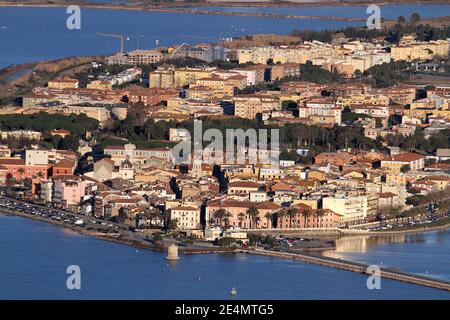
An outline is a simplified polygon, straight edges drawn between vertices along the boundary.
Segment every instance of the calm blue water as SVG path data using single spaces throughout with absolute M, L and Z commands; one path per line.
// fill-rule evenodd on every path
M 336 252 L 329 252 L 326 255 L 369 264 L 375 264 L 386 267 L 393 267 L 413 273 L 425 276 L 433 277 L 450 281 L 450 230 L 445 231 L 435 231 L 426 233 L 422 233 L 402 235 L 376 236 L 353 237 L 343 238 L 337 241 L 337 248 Z
M 295 29 L 328 29 L 339 28 L 351 25 L 361 25 L 361 23 L 351 22 L 325 21 L 309 21 L 286 19 L 270 19 L 258 17 L 231 17 L 227 16 L 166 13 L 151 13 L 147 12 L 89 9 L 81 9 L 81 30 L 69 30 L 66 26 L 66 21 L 68 17 L 64 8 L 9 8 L 0 8 L 0 68 L 12 64 L 60 58 L 75 55 L 95 55 L 116 53 L 119 49 L 119 39 L 97 36 L 97 32 L 122 34 L 130 38 L 125 43 L 125 50 L 132 50 L 136 48 L 137 33 L 141 36 L 140 48 L 153 48 L 158 39 L 161 46 L 165 46 L 184 42 L 189 43 L 212 42 L 217 41 L 217 37 L 230 37 L 261 33 L 269 33 L 286 34 Z
M 67 30 L 66 25 L 67 14 L 64 8 L 6 8 L 0 8 L 0 68 L 13 64 L 60 58 L 75 55 L 92 55 L 109 54 L 119 51 L 119 40 L 96 35 L 96 32 L 115 33 L 127 36 L 126 50 L 136 49 L 137 33 L 141 38 L 141 48 L 151 48 L 155 46 L 155 40 L 159 40 L 160 45 L 165 46 L 183 42 L 192 43 L 217 41 L 217 37 L 232 37 L 260 33 L 269 33 L 286 34 L 295 29 L 312 29 L 321 30 L 363 25 L 359 22 L 317 21 L 247 17 L 234 17 L 165 13 L 154 13 L 131 11 L 81 9 L 81 30 Z M 366 8 L 361 6 L 351 7 L 291 7 L 285 8 L 208 8 L 215 10 L 286 13 L 312 15 L 331 15 L 347 17 L 366 17 Z M 391 5 L 382 7 L 382 17 L 394 18 L 401 14 L 407 16 L 416 11 L 426 18 L 444 15 L 450 11 L 450 5 Z
M 217 254 L 182 256 L 176 265 L 168 266 L 164 258 L 165 254 L 142 250 L 137 251 L 129 246 L 103 241 L 69 232 L 52 225 L 22 218 L 0 215 L 0 299 L 187 299 L 228 299 L 231 287 L 237 287 L 239 299 L 450 299 L 450 293 L 383 279 L 380 290 L 367 290 L 366 285 L 366 277 L 359 274 L 281 259 L 241 255 L 221 255 Z M 81 267 L 81 290 L 66 290 L 66 267 L 73 264 Z

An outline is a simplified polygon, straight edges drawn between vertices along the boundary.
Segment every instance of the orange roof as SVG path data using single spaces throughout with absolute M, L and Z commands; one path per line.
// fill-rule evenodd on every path
M 408 152 L 409 153 L 404 153 L 392 156 L 392 157 L 383 161 L 407 162 L 416 161 L 422 159 L 426 158 L 425 157 L 421 155 L 416 153 Z
M 398 195 L 391 192 L 387 192 L 385 193 L 380 193 L 379 196 L 381 198 L 391 198 L 395 196 L 396 196 Z
M 292 190 L 291 186 L 283 182 L 278 182 L 270 187 L 270 190 L 273 191 L 290 190 Z
M 24 159 L 16 158 L 0 158 L 0 165 L 25 165 L 25 161 Z
M 260 186 L 258 183 L 250 181 L 237 181 L 239 182 L 235 182 L 228 185 L 228 188 L 259 188 Z
M 425 179 L 433 181 L 450 181 L 450 177 L 446 176 L 439 175 L 441 176 L 434 176 L 426 177 Z

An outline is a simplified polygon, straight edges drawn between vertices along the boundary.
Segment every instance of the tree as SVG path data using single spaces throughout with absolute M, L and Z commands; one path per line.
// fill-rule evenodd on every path
M 259 216 L 259 212 L 257 208 L 255 206 L 250 206 L 246 212 L 249 217 L 251 224 L 250 229 L 252 229 L 256 223 Z
M 242 224 L 244 220 L 246 215 L 244 214 L 246 213 L 240 212 L 238 215 L 238 219 L 240 228 L 242 228 Z
M 304 227 L 307 228 L 308 228 L 308 219 L 311 214 L 311 213 L 308 209 L 304 209 L 306 210 L 303 210 L 302 215 L 304 218 Z
M 412 24 L 414 24 L 420 21 L 421 19 L 421 18 L 420 14 L 416 12 L 417 13 L 413 13 L 410 18 L 409 21 Z
M 292 111 L 298 109 L 298 105 L 297 102 L 290 100 L 286 100 L 282 102 L 282 110 L 287 110 Z
M 411 169 L 410 165 L 406 165 L 408 164 L 404 165 L 403 165 L 400 170 L 402 173 L 405 173 L 410 171 Z
M 25 173 L 25 171 L 21 166 L 18 170 L 18 172 L 20 176 L 20 180 L 24 179 L 23 178 L 23 174 Z
M 229 224 L 230 217 L 232 217 L 232 214 L 230 212 L 226 211 L 224 215 L 223 220 L 225 224 L 225 229 L 228 229 L 230 225 Z
M 324 210 L 322 209 L 317 209 L 315 212 L 318 222 L 318 227 L 321 228 L 322 228 L 322 219 L 325 214 Z
M 266 212 L 265 217 L 267 221 L 267 228 L 271 227 L 270 226 L 270 222 L 272 217 L 272 213 L 268 212 Z
M 397 18 L 397 22 L 400 24 L 402 24 L 406 23 L 406 18 L 403 16 L 398 16 Z
M 292 220 L 293 218 L 295 223 L 295 218 L 298 212 L 298 209 L 296 207 L 292 207 L 288 209 L 289 223 L 289 227 L 292 228 Z M 295 224 L 294 222 L 294 226 L 295 228 Z
M 176 219 L 171 220 L 169 221 L 167 229 L 169 230 L 173 230 L 177 229 L 178 225 L 178 220 Z
M 283 223 L 284 217 L 286 213 L 284 209 L 277 212 L 277 228 L 283 228 Z M 278 225 L 278 220 L 280 223 L 279 227 Z
M 223 219 L 225 218 L 226 214 L 227 213 L 225 209 L 221 208 L 214 212 L 213 216 L 219 223 L 219 225 L 222 225 Z
M 167 231 L 169 228 L 169 222 L 170 214 L 170 210 L 164 210 L 160 212 L 160 218 L 163 222 L 164 229 Z
M 75 152 L 78 150 L 79 144 L 79 139 L 73 136 L 73 135 L 69 135 L 65 137 L 60 141 L 60 148 L 58 149 L 66 150 L 70 150 Z

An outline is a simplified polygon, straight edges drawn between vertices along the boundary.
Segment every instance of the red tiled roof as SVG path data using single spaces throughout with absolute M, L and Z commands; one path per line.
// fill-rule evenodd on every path
M 230 183 L 228 186 L 229 190 L 231 188 L 259 188 L 260 186 L 258 183 L 250 181 L 237 181 L 239 182 Z
M 392 157 L 383 161 L 407 162 L 415 161 L 417 160 L 424 159 L 425 157 L 421 155 L 416 153 L 408 152 L 409 153 L 404 153 L 392 156 Z
M 0 158 L 0 165 L 25 165 L 25 161 L 24 159 L 16 158 Z

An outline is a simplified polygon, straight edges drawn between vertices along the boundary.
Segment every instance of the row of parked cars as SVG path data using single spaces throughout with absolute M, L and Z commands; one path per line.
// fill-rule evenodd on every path
M 118 226 L 112 223 L 93 218 L 87 220 L 87 217 L 83 219 L 78 216 L 71 213 L 60 210 L 55 209 L 50 207 L 46 208 L 3 197 L 0 197 L 0 209 L 3 207 L 12 210 L 16 210 L 28 214 L 42 217 L 54 220 L 63 222 L 65 224 L 77 226 L 82 226 L 88 230 L 109 230 L 116 231 L 120 228 Z
M 80 219 L 69 213 L 65 213 L 57 210 L 37 207 L 29 204 L 15 201 L 10 199 L 4 198 L 0 198 L 0 207 L 2 207 L 13 210 L 17 210 L 21 212 L 42 217 L 64 222 L 64 223 L 76 225 L 84 225 L 84 221 Z

